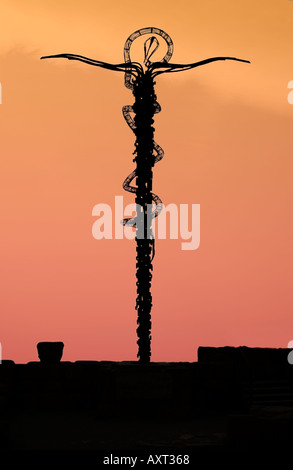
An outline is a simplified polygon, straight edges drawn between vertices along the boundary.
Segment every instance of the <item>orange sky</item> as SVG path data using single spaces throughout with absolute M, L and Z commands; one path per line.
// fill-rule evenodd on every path
M 134 136 L 122 117 L 121 106 L 133 103 L 133 95 L 124 86 L 123 74 L 64 60 L 39 61 L 41 55 L 69 52 L 115 63 L 123 61 L 123 45 L 129 34 L 142 27 L 155 26 L 166 31 L 174 41 L 173 62 L 191 62 L 213 56 L 234 56 L 250 60 L 251 65 L 234 62 L 215 63 L 191 71 L 157 77 L 156 92 L 163 111 L 155 117 L 156 140 L 164 149 L 165 157 L 154 169 L 154 190 L 166 203 L 191 203 L 201 205 L 201 244 L 197 251 L 181 251 L 181 240 L 157 240 L 152 290 L 153 298 L 152 361 L 194 361 L 198 346 L 240 345 L 284 348 L 293 339 L 292 316 L 292 157 L 293 139 L 292 126 L 293 106 L 288 103 L 288 82 L 293 80 L 292 54 L 293 2 L 288 0 L 229 0 L 133 2 L 133 10 L 121 1 L 2 0 L 0 8 L 0 81 L 2 85 L 1 123 L 1 174 L 0 189 L 2 205 L 1 242 L 1 341 L 4 358 L 22 362 L 37 360 L 36 342 L 64 340 L 64 360 L 92 359 L 101 360 L 136 360 L 135 261 L 135 242 L 126 240 L 95 240 L 92 235 L 92 208 L 99 203 L 113 204 L 115 195 L 123 195 L 126 205 L 135 199 L 122 190 L 122 182 L 133 169 Z

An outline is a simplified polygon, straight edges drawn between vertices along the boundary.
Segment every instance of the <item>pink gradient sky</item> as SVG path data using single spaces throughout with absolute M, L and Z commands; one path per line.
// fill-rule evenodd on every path
M 293 188 L 292 184 L 293 106 L 288 103 L 288 82 L 293 79 L 292 56 L 293 2 L 268 0 L 181 1 L 157 1 L 153 10 L 135 2 L 130 12 L 120 1 L 98 2 L 91 0 L 80 2 L 65 1 L 3 0 L 0 7 L 1 29 L 0 80 L 2 84 L 1 125 L 1 161 L 0 188 L 2 205 L 1 240 L 1 338 L 3 358 L 21 362 L 37 360 L 36 345 L 38 341 L 65 341 L 64 360 L 136 360 L 135 261 L 135 242 L 126 240 L 95 240 L 92 235 L 92 208 L 99 203 L 113 204 L 115 195 L 124 195 L 125 205 L 135 200 L 122 191 L 122 181 L 133 169 L 134 136 L 123 120 L 121 107 L 134 102 L 131 92 L 125 88 L 122 74 L 63 60 L 39 61 L 41 55 L 70 52 L 114 63 L 123 61 L 123 45 L 128 35 L 139 28 L 152 25 L 166 30 L 175 42 L 173 62 L 191 62 L 213 56 L 229 55 L 251 60 L 250 65 L 233 62 L 217 63 L 179 74 L 158 77 L 156 89 L 162 112 L 155 117 L 156 140 L 164 149 L 166 157 L 154 168 L 154 190 L 166 203 L 201 204 L 201 244 L 197 251 L 181 251 L 179 240 L 157 240 L 153 274 L 152 361 L 194 361 L 198 346 L 242 345 L 268 347 L 284 347 L 293 339 L 292 310 L 292 218 Z

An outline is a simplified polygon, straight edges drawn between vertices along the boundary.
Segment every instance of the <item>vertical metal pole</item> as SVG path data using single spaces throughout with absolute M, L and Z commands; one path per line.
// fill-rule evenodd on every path
M 149 73 L 145 72 L 142 76 L 138 77 L 134 84 L 134 88 L 133 93 L 135 97 L 135 102 L 133 106 L 135 127 L 136 140 L 135 144 L 136 150 L 136 197 L 137 217 L 136 240 L 136 263 L 137 291 L 136 308 L 138 315 L 137 320 L 138 352 L 139 362 L 146 363 L 150 362 L 151 352 L 151 317 L 152 299 L 151 292 L 152 270 L 152 252 L 153 242 L 149 237 L 151 230 L 152 219 L 148 215 L 148 209 L 152 204 L 152 169 L 154 165 L 154 137 L 153 118 L 155 111 L 155 107 L 156 97 L 154 93 L 154 83 Z

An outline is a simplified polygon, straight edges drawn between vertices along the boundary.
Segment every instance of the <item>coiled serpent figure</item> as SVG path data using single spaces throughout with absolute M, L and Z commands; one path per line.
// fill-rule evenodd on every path
M 156 34 L 162 37 L 165 41 L 167 45 L 167 51 L 160 63 L 168 63 L 173 54 L 173 42 L 169 35 L 159 28 L 149 27 L 148 28 L 144 28 L 132 33 L 126 41 L 124 49 L 124 59 L 126 64 L 131 64 L 130 51 L 133 41 L 138 38 L 146 34 Z M 159 42 L 155 36 L 151 36 L 144 42 L 144 63 L 148 71 L 151 64 L 150 58 L 155 53 L 159 46 Z M 135 112 L 133 106 L 127 105 L 122 108 L 123 115 L 128 125 L 135 134 L 136 124 L 130 114 Z M 128 192 L 135 193 L 137 192 L 137 187 L 131 185 L 132 181 L 136 178 L 137 171 L 136 169 L 123 181 L 123 189 Z M 151 192 L 152 201 L 155 203 L 155 208 L 152 212 L 151 217 L 154 218 L 159 215 L 163 208 L 163 203 L 159 196 Z M 164 156 L 164 152 L 161 146 L 154 141 L 153 142 L 153 147 L 156 154 L 154 158 L 154 164 L 158 163 Z M 135 86 L 132 80 L 131 68 L 125 72 L 125 86 L 133 92 Z M 137 217 L 131 218 L 123 218 L 123 225 L 136 226 L 137 222 Z M 161 110 L 161 107 L 156 100 L 154 103 L 154 113 L 158 114 Z M 153 252 L 152 259 L 154 256 L 154 238 L 151 231 L 151 235 L 153 242 Z

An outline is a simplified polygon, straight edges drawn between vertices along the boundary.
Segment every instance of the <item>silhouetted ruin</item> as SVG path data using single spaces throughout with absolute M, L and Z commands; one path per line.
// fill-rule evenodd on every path
M 291 448 L 293 433 L 293 369 L 287 359 L 290 349 L 252 348 L 242 346 L 217 348 L 209 347 L 198 347 L 198 362 L 164 363 L 151 363 L 96 361 L 37 361 L 19 365 L 5 359 L 0 367 L 0 445 L 1 451 L 8 450 L 93 450 L 104 456 L 106 452 L 130 453 L 177 454 L 197 455 L 200 449 L 212 452 L 237 450 L 242 455 L 252 449 L 282 449 Z

